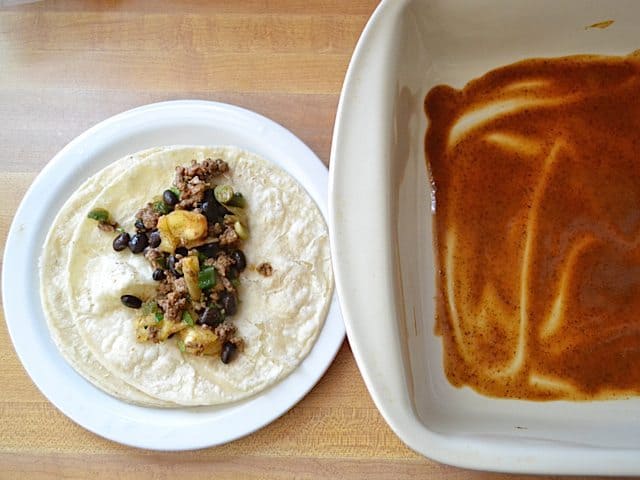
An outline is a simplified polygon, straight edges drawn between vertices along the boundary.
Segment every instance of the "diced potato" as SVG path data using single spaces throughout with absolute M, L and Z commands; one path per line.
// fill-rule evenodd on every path
M 168 221 L 168 215 L 163 215 L 158 220 L 157 227 L 161 238 L 161 242 L 158 248 L 161 251 L 169 253 L 173 253 L 178 246 L 178 240 L 172 234 L 169 228 Z
M 157 321 L 154 315 L 142 315 L 137 319 L 136 330 L 136 337 L 139 342 L 146 342 L 150 341 L 156 343 L 164 341 L 171 335 L 180 331 L 186 328 L 186 324 L 179 322 L 174 322 L 165 320 Z
M 183 246 L 188 248 L 199 245 L 206 236 L 208 232 L 208 224 L 205 216 L 199 213 L 185 210 L 176 210 L 161 217 L 158 221 L 158 228 L 161 238 L 160 250 L 171 253 L 173 253 L 177 247 Z
M 181 264 L 186 284 L 189 294 L 193 300 L 199 301 L 201 297 L 201 290 L 199 286 L 199 270 L 200 272 L 198 257 L 196 256 L 188 256 L 182 260 Z
M 178 335 L 184 344 L 184 352 L 196 355 L 218 355 L 221 350 L 221 345 L 218 337 L 212 330 L 198 326 L 193 326 L 181 330 Z
M 195 212 L 183 210 L 176 210 L 166 216 L 170 232 L 175 238 L 179 239 L 180 245 L 188 247 L 193 243 L 205 237 L 208 231 L 208 226 L 206 218 L 203 214 Z

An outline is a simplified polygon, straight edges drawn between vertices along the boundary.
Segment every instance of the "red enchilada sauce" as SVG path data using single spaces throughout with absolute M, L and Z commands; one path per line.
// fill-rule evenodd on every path
M 543 400 L 611 398 L 640 394 L 640 58 L 580 56 L 554 59 L 530 59 L 494 70 L 458 90 L 445 86 L 434 87 L 425 98 L 425 109 L 430 122 L 426 137 L 426 151 L 435 197 L 435 243 L 438 266 L 438 287 L 436 332 L 443 337 L 445 372 L 453 386 L 467 385 L 488 396 Z

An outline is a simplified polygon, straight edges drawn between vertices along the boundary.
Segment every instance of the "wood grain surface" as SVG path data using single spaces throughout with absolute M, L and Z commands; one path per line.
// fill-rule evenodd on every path
M 100 120 L 129 108 L 156 101 L 191 98 L 230 102 L 262 113 L 293 131 L 328 164 L 333 123 L 342 82 L 353 48 L 378 0 L 266 0 L 166 1 L 141 0 L 90 2 L 72 0 L 18 4 L 0 0 L 0 248 L 3 252 L 9 226 L 19 202 L 34 177 L 67 142 Z M 43 397 L 27 376 L 14 352 L 3 317 L 0 321 L 0 478 L 116 478 L 120 479 L 249 478 L 450 478 L 516 478 L 520 476 L 472 472 L 438 464 L 413 453 L 393 434 L 372 403 L 346 341 L 328 372 L 311 393 L 286 415 L 254 434 L 220 447 L 185 453 L 161 453 L 128 448 L 103 439 L 72 423 Z

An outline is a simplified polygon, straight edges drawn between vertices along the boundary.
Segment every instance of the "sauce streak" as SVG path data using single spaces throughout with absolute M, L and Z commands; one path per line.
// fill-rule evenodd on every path
M 640 394 L 640 57 L 575 56 L 555 59 L 530 59 L 494 70 L 457 90 L 445 85 L 432 88 L 425 100 L 425 111 L 430 121 L 425 144 L 432 184 L 435 191 L 435 244 L 438 267 L 438 288 L 436 333 L 443 337 L 445 372 L 453 386 L 468 385 L 484 395 L 538 400 L 616 398 Z

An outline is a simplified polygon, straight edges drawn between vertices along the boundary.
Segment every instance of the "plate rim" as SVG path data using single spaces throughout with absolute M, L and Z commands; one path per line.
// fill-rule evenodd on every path
M 185 407 L 168 409 L 136 406 L 114 398 L 91 384 L 69 365 L 50 339 L 40 301 L 39 288 L 30 293 L 19 291 L 21 285 L 27 285 L 37 267 L 44 238 L 37 242 L 39 231 L 29 232 L 28 223 L 34 216 L 32 208 L 47 182 L 58 174 L 68 181 L 88 178 L 93 173 L 81 169 L 92 161 L 91 153 L 84 159 L 72 158 L 73 152 L 100 135 L 111 134 L 112 140 L 102 141 L 106 150 L 123 141 L 123 125 L 157 115 L 155 122 L 137 135 L 142 135 L 162 126 L 159 119 L 173 118 L 173 122 L 185 122 L 191 114 L 190 121 L 206 127 L 213 125 L 212 120 L 221 121 L 220 115 L 232 115 L 251 127 L 240 135 L 247 135 L 259 125 L 259 134 L 279 143 L 277 147 L 300 160 L 293 164 L 285 156 L 276 159 L 257 153 L 271 163 L 283 169 L 297 181 L 313 199 L 328 226 L 328 170 L 319 158 L 304 142 L 283 126 L 256 112 L 227 103 L 202 100 L 172 100 L 138 106 L 106 118 L 76 136 L 55 155 L 34 179 L 21 200 L 9 228 L 3 257 L 2 280 L 2 296 L 5 321 L 13 346 L 22 366 L 41 393 L 63 414 L 82 427 L 106 439 L 132 447 L 164 451 L 194 450 L 224 444 L 255 432 L 282 416 L 307 395 L 327 371 L 344 342 L 345 331 L 335 287 L 332 292 L 324 323 L 311 350 L 292 372 L 272 386 L 246 399 L 214 407 Z M 83 392 L 101 399 L 104 409 L 97 413 L 92 405 L 83 405 L 70 394 L 58 392 L 47 377 L 52 371 L 63 374 L 64 382 L 78 386 Z M 51 354 L 33 353 L 24 347 L 31 340 L 53 344 L 54 365 L 40 368 L 33 362 Z M 157 429 L 146 440 L 140 438 L 140 430 L 149 426 L 139 420 L 149 421 L 158 417 L 173 420 L 167 423 L 165 432 Z M 179 429 L 173 426 L 183 412 L 189 418 L 194 415 L 202 417 L 204 410 L 206 421 L 198 424 L 197 433 L 193 422 Z M 31 253 L 32 267 L 22 272 L 16 266 Z M 21 298 L 37 298 L 36 306 L 18 305 Z M 231 429 L 210 428 L 225 423 L 236 422 Z M 251 418 L 249 422 L 238 422 L 238 415 Z M 52 222 L 51 218 L 44 229 L 45 236 Z M 106 420 L 116 418 L 116 428 Z M 17 324 L 26 315 L 29 323 Z M 196 435 L 185 435 L 190 428 Z M 166 145 L 185 144 L 168 141 Z M 207 142 L 192 142 L 203 146 Z M 237 147 L 254 151 L 241 145 Z

